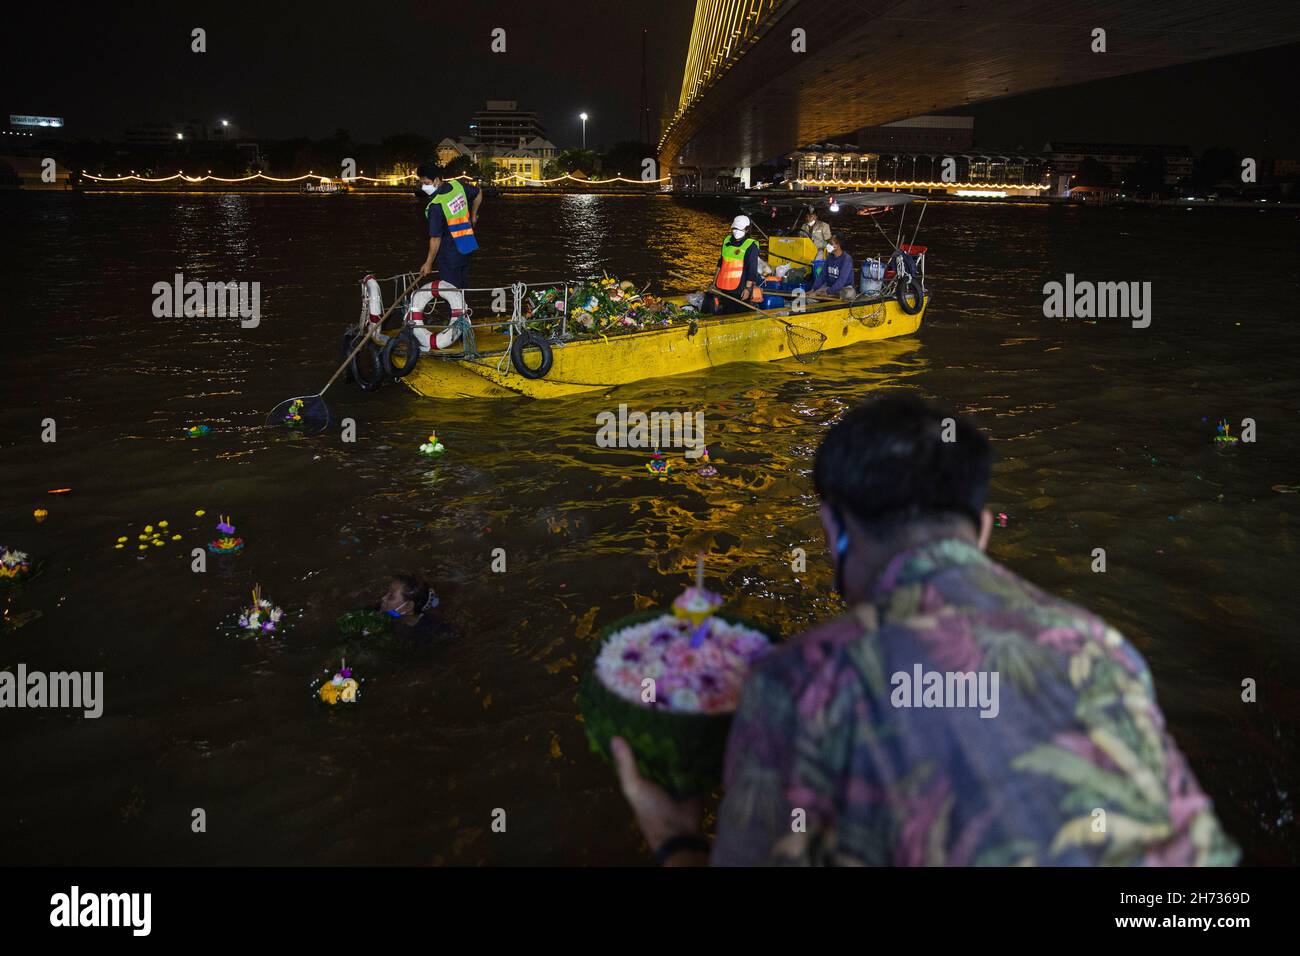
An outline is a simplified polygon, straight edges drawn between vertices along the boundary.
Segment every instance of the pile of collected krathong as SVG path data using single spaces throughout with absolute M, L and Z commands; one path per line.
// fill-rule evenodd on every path
M 609 761 L 611 739 L 620 736 L 630 745 L 641 773 L 679 797 L 703 794 L 715 789 L 721 781 L 727 736 L 743 683 L 755 662 L 772 648 L 767 636 L 752 627 L 717 614 L 723 598 L 704 588 L 702 558 L 695 583 L 673 602 L 672 612 L 650 611 L 623 618 L 605 630 L 593 667 L 580 684 L 578 700 L 590 749 Z
M 548 337 L 560 337 L 562 333 L 571 338 L 593 335 L 614 335 L 667 327 L 676 324 L 686 324 L 697 319 L 699 314 L 693 307 L 666 301 L 636 288 L 633 283 L 607 277 L 581 282 L 568 288 L 567 307 L 564 287 L 537 289 L 528 295 L 524 304 L 524 317 L 529 328 Z M 566 308 L 569 319 L 565 323 Z

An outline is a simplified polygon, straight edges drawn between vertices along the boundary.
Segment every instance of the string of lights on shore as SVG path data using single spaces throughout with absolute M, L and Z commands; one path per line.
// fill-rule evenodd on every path
M 162 177 L 145 177 L 134 174 L 112 177 L 94 175 L 83 171 L 85 178 L 99 182 L 121 182 L 130 181 L 158 183 L 180 180 L 196 184 L 211 181 L 229 183 L 242 183 L 260 179 L 266 181 L 284 183 L 298 182 L 309 179 L 327 183 L 335 180 L 312 172 L 294 177 L 276 177 L 260 172 L 242 177 L 222 177 L 209 174 L 201 176 L 189 176 L 180 171 L 173 175 Z M 403 176 L 371 177 L 360 175 L 349 177 L 340 177 L 339 181 L 346 182 L 357 180 L 398 185 L 409 179 L 417 178 L 414 173 Z M 470 177 L 460 176 L 454 178 L 467 179 Z
M 866 181 L 827 179 L 799 179 L 794 181 L 798 186 L 819 186 L 885 189 L 906 188 L 940 189 L 1009 190 L 1009 189 L 1042 191 L 1051 188 L 1047 185 L 1020 183 L 958 183 L 923 181 Z
M 621 182 L 633 184 L 662 184 L 670 182 L 672 177 L 664 177 L 649 180 L 624 178 L 621 175 L 605 179 L 585 179 L 566 174 L 549 179 L 532 179 L 519 174 L 511 174 L 497 182 L 508 182 L 515 180 L 528 184 L 548 184 L 568 180 L 579 183 L 604 184 L 604 183 Z
M 191 176 L 179 171 L 169 176 L 159 177 L 145 177 L 134 174 L 113 177 L 82 173 L 85 178 L 98 182 L 133 182 L 162 183 L 180 180 L 187 183 L 200 184 L 205 182 L 242 183 L 258 180 L 280 183 L 290 183 L 314 180 L 324 183 L 336 181 L 313 172 L 293 177 L 276 177 L 261 172 L 241 177 L 222 177 L 214 175 Z M 663 184 L 671 181 L 671 176 L 652 180 L 630 179 L 619 176 L 598 180 L 575 177 L 567 173 L 550 179 L 532 179 L 515 173 L 497 181 L 507 183 L 515 180 L 527 184 L 548 184 L 568 180 L 579 183 L 600 184 L 619 182 L 634 184 Z M 400 185 L 408 180 L 418 178 L 415 173 L 402 176 L 372 177 L 361 175 L 338 178 L 338 182 L 349 183 L 357 180 L 392 185 Z M 470 181 L 471 177 L 462 175 L 453 178 Z
M 817 187 L 891 189 L 1004 190 L 1044 191 L 1050 187 L 1042 184 L 973 182 L 957 183 L 925 181 L 883 181 L 828 179 L 797 179 L 795 185 Z M 261 172 L 241 177 L 224 177 L 213 175 L 191 176 L 179 171 L 169 176 L 148 177 L 131 174 L 113 177 L 82 173 L 84 177 L 92 181 L 106 183 L 135 182 L 156 184 L 177 181 L 193 184 L 212 182 L 235 184 L 259 180 L 278 183 L 291 183 L 314 180 L 324 183 L 337 181 L 311 172 L 293 177 L 276 177 Z M 617 176 L 606 179 L 586 179 L 567 174 L 547 179 L 534 179 L 515 173 L 496 180 L 501 184 L 547 185 L 565 181 L 590 185 L 621 183 L 637 185 L 661 185 L 671 182 L 672 177 L 667 176 L 651 180 L 633 179 Z M 361 175 L 338 178 L 338 182 L 346 183 L 360 181 L 397 186 L 418 176 L 412 173 L 401 176 L 372 177 Z M 453 178 L 471 182 L 471 177 L 462 175 Z

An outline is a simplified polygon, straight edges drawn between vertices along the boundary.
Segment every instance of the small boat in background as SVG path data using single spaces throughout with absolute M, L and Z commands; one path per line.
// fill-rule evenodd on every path
M 339 181 L 323 180 L 315 183 L 309 182 L 302 184 L 300 191 L 305 194 L 326 195 L 337 195 L 349 193 L 353 189 L 349 184 Z

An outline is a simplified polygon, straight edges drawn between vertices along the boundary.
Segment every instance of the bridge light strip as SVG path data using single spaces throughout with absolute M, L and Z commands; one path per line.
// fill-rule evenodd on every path
M 765 30 L 774 13 L 784 4 L 785 0 L 697 0 L 678 109 L 664 131 L 659 144 L 661 148 L 675 123 L 714 82 L 727 72 L 739 57 Z

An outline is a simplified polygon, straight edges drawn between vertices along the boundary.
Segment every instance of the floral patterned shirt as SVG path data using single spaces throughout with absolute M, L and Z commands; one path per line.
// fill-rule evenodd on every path
M 728 743 L 724 788 L 712 858 L 713 865 L 1232 865 L 1239 855 L 1164 725 L 1148 670 L 1139 653 L 1102 619 L 1042 592 L 961 540 L 947 539 L 896 555 L 876 581 L 870 601 L 790 642 L 759 661 L 747 680 Z

